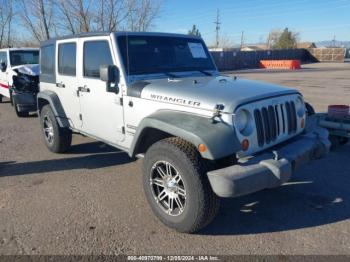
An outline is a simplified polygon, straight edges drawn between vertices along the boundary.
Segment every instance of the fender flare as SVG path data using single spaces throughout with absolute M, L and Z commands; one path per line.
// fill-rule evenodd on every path
M 178 111 L 160 110 L 145 118 L 139 124 L 137 129 L 128 154 L 133 157 L 139 153 L 138 148 L 142 142 L 144 133 L 149 129 L 154 129 L 170 134 L 168 135 L 179 137 L 193 144 L 197 148 L 199 144 L 205 144 L 207 148 L 206 152 L 201 153 L 202 157 L 206 159 L 213 160 L 219 159 L 228 156 L 232 155 L 241 150 L 241 145 L 236 135 L 234 128 L 226 123 L 222 122 L 213 122 L 212 119 L 201 116 Z
M 40 116 L 40 112 L 42 108 L 45 104 L 49 104 L 51 107 L 60 127 L 65 127 L 69 128 L 70 124 L 62 105 L 56 93 L 52 91 L 46 90 L 42 91 L 37 94 L 37 103 L 38 113 Z

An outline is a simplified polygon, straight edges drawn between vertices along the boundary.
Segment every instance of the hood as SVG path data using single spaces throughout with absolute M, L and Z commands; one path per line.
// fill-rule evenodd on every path
M 210 76 L 206 77 L 192 77 L 169 79 L 163 79 L 149 80 L 138 84 L 138 93 L 141 98 L 176 104 L 182 104 L 187 106 L 199 108 L 207 110 L 214 110 L 216 104 L 222 104 L 225 106 L 223 112 L 230 113 L 234 112 L 235 108 L 242 104 L 271 97 L 298 93 L 296 90 L 272 84 L 243 79 L 234 79 L 230 77 L 222 76 Z M 142 86 L 141 91 L 139 86 Z
M 27 65 L 21 65 L 12 67 L 13 70 L 18 72 L 22 74 L 33 76 L 38 76 L 40 71 L 40 69 L 38 64 L 29 64 Z

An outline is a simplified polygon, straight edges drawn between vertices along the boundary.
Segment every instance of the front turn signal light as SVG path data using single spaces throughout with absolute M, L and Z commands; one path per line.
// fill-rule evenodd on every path
M 249 140 L 248 139 L 244 139 L 242 142 L 242 147 L 243 151 L 247 151 L 249 147 Z
M 198 151 L 201 153 L 203 153 L 207 151 L 207 147 L 203 144 L 199 144 L 198 147 Z

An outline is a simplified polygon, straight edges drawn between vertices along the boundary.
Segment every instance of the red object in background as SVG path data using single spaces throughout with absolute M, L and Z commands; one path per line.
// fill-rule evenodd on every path
M 260 68 L 273 69 L 288 69 L 293 70 L 300 69 L 301 67 L 301 65 L 300 60 L 261 60 L 260 63 Z
M 350 107 L 346 105 L 329 105 L 328 108 L 328 116 L 334 118 L 349 118 L 350 116 Z

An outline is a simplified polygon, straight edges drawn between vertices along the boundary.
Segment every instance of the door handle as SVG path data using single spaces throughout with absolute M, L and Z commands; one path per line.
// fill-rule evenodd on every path
M 58 83 L 56 83 L 56 87 L 63 88 L 65 88 L 65 84 L 62 82 Z
M 90 92 L 90 89 L 85 86 L 81 87 L 78 87 L 78 92 Z

